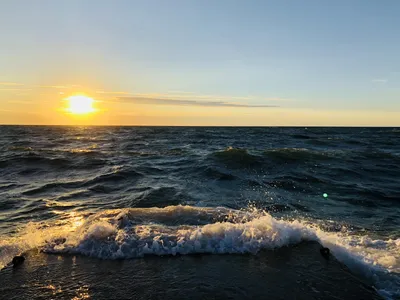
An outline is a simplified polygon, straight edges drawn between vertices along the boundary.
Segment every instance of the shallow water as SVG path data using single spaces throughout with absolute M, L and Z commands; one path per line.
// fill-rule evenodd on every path
M 330 248 L 337 259 L 349 267 L 353 273 L 368 280 L 385 298 L 400 298 L 400 130 L 396 128 L 236 128 L 152 127 L 68 127 L 2 126 L 0 133 L 0 266 L 7 264 L 15 254 L 35 247 L 47 253 L 70 253 L 108 259 L 200 253 L 219 254 L 256 254 L 265 249 L 274 249 L 304 241 L 317 241 Z

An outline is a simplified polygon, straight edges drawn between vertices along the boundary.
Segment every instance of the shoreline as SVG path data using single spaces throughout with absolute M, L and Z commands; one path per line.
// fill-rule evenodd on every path
M 0 273 L 0 293 L 6 299 L 183 299 L 324 299 L 382 299 L 369 284 L 361 280 L 354 275 L 331 255 L 327 260 L 320 253 L 321 246 L 315 242 L 304 242 L 297 245 L 284 247 L 279 249 L 262 251 L 256 255 L 186 255 L 158 257 L 154 256 L 147 256 L 143 258 L 122 260 L 104 260 L 82 256 L 47 254 L 32 250 L 25 253 L 26 261 L 18 267 L 7 266 Z

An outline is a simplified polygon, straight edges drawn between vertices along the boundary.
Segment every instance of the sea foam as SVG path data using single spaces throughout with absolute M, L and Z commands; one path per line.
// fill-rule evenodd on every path
M 85 217 L 76 215 L 62 224 L 30 223 L 20 237 L 0 242 L 0 264 L 4 265 L 10 261 L 14 255 L 32 248 L 37 248 L 46 253 L 67 253 L 84 255 L 104 259 L 117 259 L 136 258 L 152 255 L 162 256 L 169 255 L 180 255 L 205 253 L 210 254 L 235 254 L 248 253 L 255 254 L 264 249 L 274 249 L 299 243 L 305 241 L 315 241 L 330 249 L 333 255 L 353 272 L 370 281 L 381 295 L 389 299 L 400 297 L 400 239 L 375 240 L 367 236 L 354 235 L 345 231 L 337 232 L 327 232 L 315 223 L 298 220 L 281 220 L 273 218 L 270 214 L 255 210 L 251 212 L 239 211 L 221 207 L 215 208 L 203 208 L 187 206 L 170 206 L 165 208 L 138 208 L 109 210 Z

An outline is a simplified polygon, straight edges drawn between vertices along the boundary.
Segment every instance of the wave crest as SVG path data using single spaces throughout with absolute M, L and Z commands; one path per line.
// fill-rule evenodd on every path
M 212 208 L 203 208 L 179 205 L 162 208 L 139 208 L 108 210 L 89 216 L 76 216 L 62 224 L 30 224 L 23 235 L 11 241 L 0 242 L 1 263 L 5 264 L 17 253 L 36 247 L 47 253 L 68 253 L 85 255 L 105 259 L 115 259 L 136 258 L 148 255 L 179 255 L 200 253 L 217 254 L 235 254 L 248 253 L 255 254 L 264 249 L 273 249 L 306 241 L 316 241 L 329 248 L 335 257 L 355 272 L 370 280 L 380 289 L 390 289 L 390 295 L 399 296 L 400 280 L 395 274 L 400 272 L 400 239 L 375 240 L 367 236 L 358 236 L 345 231 L 337 232 L 326 232 L 316 224 L 299 220 L 277 220 L 267 213 L 255 210 L 251 212 L 234 210 L 222 207 Z
M 324 160 L 332 158 L 334 155 L 334 153 L 325 152 L 313 150 L 311 150 L 304 148 L 278 148 L 276 149 L 269 149 L 264 151 L 264 155 L 271 158 L 275 159 L 279 159 L 287 161 L 310 160 Z
M 259 158 L 255 155 L 250 154 L 246 149 L 245 149 L 229 147 L 225 149 L 226 150 L 216 152 L 214 153 L 214 157 L 218 160 L 222 162 L 222 163 L 229 164 L 229 166 L 246 167 L 250 167 L 254 166 L 259 162 Z

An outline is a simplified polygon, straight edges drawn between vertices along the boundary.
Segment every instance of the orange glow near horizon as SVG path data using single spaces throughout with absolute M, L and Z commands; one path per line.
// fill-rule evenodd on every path
M 96 112 L 96 110 L 94 107 L 95 100 L 89 97 L 82 95 L 76 95 L 68 97 L 64 100 L 68 101 L 66 111 L 69 113 L 73 114 L 78 115 L 90 114 Z
M 128 126 L 133 125 L 148 126 L 384 126 L 399 127 L 400 111 L 395 109 L 390 110 L 366 109 L 361 108 L 355 109 L 319 109 L 290 107 L 290 102 L 283 103 L 282 107 L 267 108 L 263 109 L 257 108 L 212 106 L 201 106 L 197 105 L 200 100 L 194 97 L 194 106 L 188 102 L 184 105 L 180 105 L 180 98 L 162 94 L 148 93 L 143 97 L 156 100 L 147 102 L 135 101 L 135 95 L 132 99 L 120 97 L 118 93 L 96 92 L 102 89 L 95 87 L 73 86 L 69 87 L 59 86 L 29 90 L 20 95 L 14 95 L 9 91 L 0 91 L 0 124 L 9 125 L 66 125 L 71 126 L 78 125 L 91 126 L 89 125 L 104 126 L 112 125 L 119 126 Z M 162 99 L 167 98 L 176 99 L 177 103 L 161 101 L 157 102 L 158 98 Z M 212 96 L 207 96 L 208 101 Z M 191 99 L 189 94 L 186 98 Z

